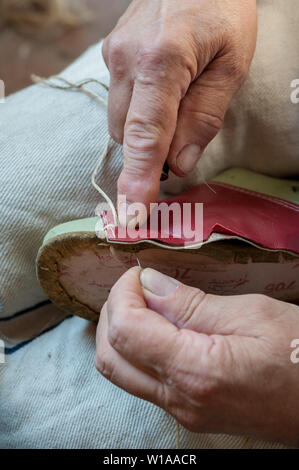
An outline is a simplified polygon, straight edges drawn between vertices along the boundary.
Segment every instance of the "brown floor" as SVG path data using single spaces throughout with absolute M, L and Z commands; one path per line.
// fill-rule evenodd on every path
M 31 84 L 30 75 L 34 73 L 41 76 L 48 76 L 59 72 L 77 57 L 89 46 L 108 34 L 113 28 L 117 20 L 128 6 L 131 0 L 88 0 L 87 2 L 89 7 L 93 13 L 93 20 L 88 24 L 73 30 L 69 30 L 59 37 L 51 40 L 41 40 L 31 38 L 20 34 L 9 28 L 0 31 L 0 79 L 4 80 L 5 84 L 6 96 Z

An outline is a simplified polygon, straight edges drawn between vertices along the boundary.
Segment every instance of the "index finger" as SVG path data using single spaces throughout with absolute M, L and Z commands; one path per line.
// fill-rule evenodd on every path
M 139 202 L 143 203 L 148 210 L 150 202 L 156 202 L 159 190 L 161 172 L 165 161 L 175 132 L 178 112 L 181 96 L 180 86 L 169 77 L 169 73 L 164 71 L 162 75 L 158 72 L 142 73 L 135 80 L 133 90 L 124 130 L 124 167 L 118 182 L 118 194 L 126 197 L 128 203 Z

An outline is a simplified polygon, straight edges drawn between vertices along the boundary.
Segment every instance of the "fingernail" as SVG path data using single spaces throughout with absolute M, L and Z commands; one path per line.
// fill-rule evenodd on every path
M 196 164 L 199 159 L 201 153 L 201 149 L 200 146 L 193 144 L 189 144 L 184 147 L 179 154 L 176 159 L 176 164 L 179 170 L 180 170 L 185 174 L 187 174 L 191 172 L 194 168 Z
M 140 279 L 142 286 L 154 294 L 161 297 L 165 297 L 173 293 L 179 285 L 178 281 L 151 268 L 147 268 L 141 271 Z

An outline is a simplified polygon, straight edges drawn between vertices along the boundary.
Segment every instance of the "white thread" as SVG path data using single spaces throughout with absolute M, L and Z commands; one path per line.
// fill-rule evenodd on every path
M 103 83 L 95 79 L 88 78 L 76 83 L 74 83 L 60 76 L 52 76 L 48 78 L 43 78 L 33 74 L 32 73 L 31 78 L 34 83 L 43 85 L 52 88 L 67 91 L 72 91 L 76 90 L 85 94 L 91 98 L 98 101 L 106 107 L 107 107 L 107 101 L 99 95 L 88 90 L 83 86 L 89 83 L 96 83 L 102 86 L 107 92 L 110 89 Z M 111 140 L 110 136 L 108 136 L 107 143 L 92 174 L 91 182 L 94 187 L 101 195 L 107 203 L 111 210 L 113 216 L 114 224 L 104 224 L 104 229 L 108 240 L 113 243 L 107 236 L 107 229 L 117 227 L 118 223 L 118 216 L 114 205 L 112 201 L 102 188 L 97 185 L 95 180 L 99 169 L 104 159 L 108 154 L 109 145 Z M 155 241 L 151 241 L 152 244 L 171 250 L 175 250 L 199 248 L 199 244 L 197 243 L 189 245 L 177 246 L 172 246 Z M 55 79 L 61 81 L 68 86 L 63 86 L 50 82 Z M 211 190 L 215 193 L 217 193 L 208 185 L 203 176 L 204 182 L 208 187 Z M 115 233 L 113 230 L 113 236 Z
M 97 79 L 88 78 L 75 83 L 63 77 L 55 75 L 48 78 L 44 78 L 33 74 L 31 76 L 32 81 L 37 84 L 41 84 L 48 87 L 67 91 L 72 91 L 76 90 L 85 94 L 91 98 L 98 101 L 107 108 L 107 101 L 99 95 L 84 87 L 84 85 L 91 83 L 96 83 L 103 87 L 107 91 L 109 91 L 109 87 Z M 95 189 L 99 192 L 110 208 L 113 216 L 114 224 L 108 224 L 103 227 L 105 231 L 109 228 L 115 228 L 118 224 L 118 216 L 114 205 L 112 201 L 102 188 L 97 185 L 95 180 L 99 169 L 104 159 L 108 154 L 109 145 L 111 140 L 110 136 L 108 136 L 107 143 L 97 165 L 92 173 L 91 182 Z M 172 246 L 172 247 L 156 242 L 155 244 L 162 246 L 168 249 L 179 249 L 183 247 Z M 206 181 L 202 174 L 204 184 L 214 193 L 216 194 L 216 192 Z M 66 84 L 66 86 L 59 85 L 51 82 L 51 80 L 55 80 L 60 81 Z M 189 245 L 187 248 L 198 247 L 198 243 L 194 245 Z
M 93 82 L 100 84 L 108 91 L 109 89 L 106 85 L 94 79 L 86 79 L 76 84 L 71 82 L 64 78 L 59 76 L 54 76 L 47 79 L 32 75 L 31 77 L 34 83 L 43 84 L 51 88 L 66 90 L 73 90 L 75 89 L 84 93 L 92 98 L 96 99 L 107 107 L 107 102 L 98 95 L 83 87 L 84 85 Z M 105 200 L 109 206 L 113 215 L 114 224 L 108 224 L 104 223 L 104 230 L 113 229 L 118 225 L 118 219 L 115 207 L 112 201 L 106 193 L 97 184 L 95 180 L 99 169 L 104 159 L 108 154 L 109 147 L 111 139 L 108 135 L 107 143 L 93 172 L 91 178 L 91 182 L 94 187 L 101 195 Z M 179 449 L 180 441 L 180 424 L 176 419 L 176 449 Z M 128 268 L 118 256 L 114 247 L 110 245 L 110 251 L 113 257 L 126 268 Z M 53 84 L 49 80 L 54 79 L 60 80 L 68 85 L 67 87 Z M 139 267 L 141 268 L 141 263 L 136 253 L 135 252 L 136 259 Z
M 213 189 L 207 182 L 204 177 L 205 176 L 202 176 L 204 184 L 215 194 L 217 194 L 216 190 Z
M 106 107 L 107 107 L 107 101 L 99 95 L 86 88 L 85 85 L 92 83 L 96 83 L 102 86 L 107 92 L 110 89 L 103 83 L 95 79 L 88 78 L 76 83 L 74 83 L 64 77 L 58 76 L 52 76 L 48 78 L 45 78 L 32 74 L 31 78 L 34 83 L 43 85 L 52 88 L 67 91 L 72 91 L 76 90 L 85 94 L 91 98 L 96 100 Z M 112 201 L 102 188 L 98 186 L 95 180 L 99 169 L 102 164 L 104 159 L 108 154 L 109 147 L 111 139 L 108 135 L 107 143 L 93 172 L 91 178 L 91 182 L 94 187 L 101 195 L 108 205 L 113 215 L 114 224 L 105 224 L 104 229 L 105 231 L 110 228 L 115 228 L 118 224 L 118 219 L 115 207 Z M 53 83 L 53 80 L 60 81 L 66 85 L 58 85 L 57 83 Z
M 92 174 L 91 181 L 91 182 L 94 187 L 102 196 L 106 201 L 110 208 L 113 215 L 114 222 L 114 226 L 115 228 L 118 224 L 118 219 L 115 207 L 112 201 L 109 197 L 104 191 L 104 190 L 97 185 L 95 180 L 99 169 L 105 157 L 107 156 L 110 142 L 111 139 L 109 135 L 107 142 L 107 143 L 101 156 L 98 163 L 95 168 Z M 108 225 L 107 224 L 104 228 L 104 229 L 108 227 Z M 112 224 L 108 224 L 111 226 L 112 226 Z
M 60 76 L 53 76 L 48 78 L 48 79 L 37 76 L 33 74 L 31 77 L 32 81 L 37 84 L 42 84 L 51 88 L 61 89 L 66 91 L 71 90 L 76 90 L 82 92 L 91 98 L 95 99 L 106 107 L 107 107 L 107 102 L 99 95 L 85 88 L 84 85 L 91 83 L 97 83 L 109 91 L 109 88 L 103 83 L 95 79 L 86 79 L 76 84 Z M 97 185 L 95 180 L 99 169 L 104 159 L 108 154 L 109 145 L 111 140 L 110 135 L 108 137 L 106 145 L 92 174 L 91 180 L 92 184 L 105 200 L 109 206 L 113 215 L 114 224 L 105 224 L 104 230 L 115 228 L 118 224 L 118 219 L 115 207 L 112 201 L 106 193 Z M 180 424 L 176 419 L 176 449 L 180 449 Z M 168 246 L 161 243 L 151 241 L 154 244 L 169 249 L 181 249 L 187 247 Z M 114 257 L 126 267 L 116 254 L 114 247 L 110 245 L 110 251 L 113 257 Z M 59 80 L 67 84 L 67 86 L 63 86 L 55 85 L 49 81 L 54 79 Z M 246 448 L 251 448 L 251 438 L 248 438 L 243 446 Z M 203 177 L 204 181 L 208 188 L 216 194 L 216 191 L 212 189 Z M 140 261 L 136 253 L 135 252 L 136 259 L 139 267 L 142 268 Z M 192 248 L 191 244 L 188 248 Z M 198 243 L 196 247 L 198 248 Z
M 87 83 L 97 83 L 101 85 L 107 91 L 110 89 L 103 83 L 95 79 L 85 79 L 78 83 L 74 83 L 63 77 L 59 76 L 52 76 L 48 78 L 39 77 L 39 76 L 32 74 L 31 77 L 32 81 L 37 84 L 41 84 L 48 87 L 67 91 L 72 91 L 76 90 L 82 92 L 91 98 L 97 100 L 107 108 L 107 101 L 99 95 L 84 87 Z M 60 85 L 50 82 L 54 80 L 61 81 L 68 86 L 64 86 Z

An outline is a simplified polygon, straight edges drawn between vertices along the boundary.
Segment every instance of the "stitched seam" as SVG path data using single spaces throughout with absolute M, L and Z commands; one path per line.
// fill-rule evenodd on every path
M 274 198 L 276 197 L 269 196 L 253 191 L 248 190 L 243 188 L 236 187 L 228 184 L 215 182 L 211 182 L 210 184 L 226 188 L 229 188 L 237 192 L 241 192 L 242 193 L 251 195 L 264 200 L 269 201 L 282 206 L 286 208 L 291 209 L 297 212 L 299 212 L 299 206 L 294 203 L 289 203 L 280 199 Z

